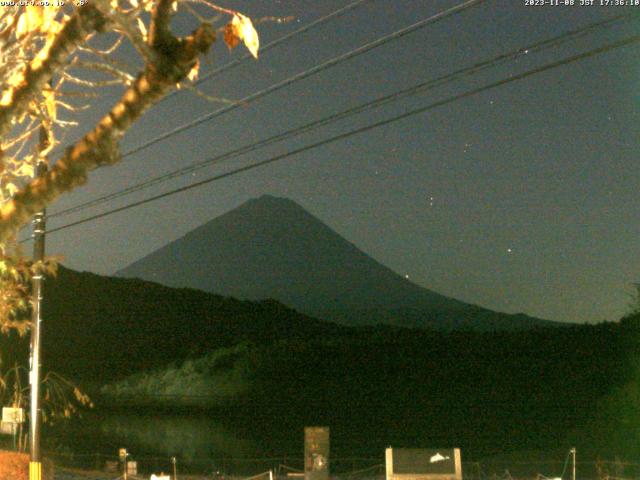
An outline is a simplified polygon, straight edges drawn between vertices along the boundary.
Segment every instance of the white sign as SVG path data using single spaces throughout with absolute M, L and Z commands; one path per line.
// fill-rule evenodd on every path
M 435 463 L 448 460 L 451 458 L 448 456 L 444 456 L 438 452 L 430 458 L 430 463 Z
M 164 474 L 158 475 L 153 474 L 150 476 L 150 480 L 171 480 L 169 475 L 162 475 Z
M 2 412 L 2 422 L 7 423 L 15 423 L 17 424 L 25 422 L 24 409 L 20 408 L 7 407 L 3 407 Z
M 0 434 L 7 435 L 15 435 L 17 427 L 17 424 L 13 423 L 9 423 L 1 422 L 0 425 Z

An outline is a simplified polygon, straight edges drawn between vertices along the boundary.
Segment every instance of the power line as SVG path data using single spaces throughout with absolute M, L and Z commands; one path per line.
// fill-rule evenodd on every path
M 331 20 L 339 17 L 367 2 L 372 0 L 357 0 L 343 7 L 317 19 L 273 41 L 266 44 L 260 48 L 260 53 L 263 54 L 273 48 L 299 35 L 307 32 Z M 243 62 L 249 59 L 253 59 L 252 54 L 247 53 L 202 76 L 194 82 L 194 85 L 198 85 L 204 82 L 238 66 Z M 162 98 L 155 104 L 157 105 L 178 94 L 184 90 L 174 90 Z M 57 146 L 56 151 L 62 148 Z
M 323 63 L 299 73 L 237 101 L 232 104 L 204 115 L 164 133 L 122 154 L 122 158 L 135 154 L 163 140 L 241 107 L 299 81 L 310 77 L 350 59 L 363 54 L 407 35 L 427 26 L 463 12 L 486 1 L 487 0 L 467 0 L 458 5 L 442 11 L 402 29 L 396 31 L 348 52 L 333 58 Z
M 370 0 L 357 0 L 349 4 L 306 25 L 267 44 L 260 47 L 260 55 L 298 35 L 306 32 L 333 19 L 343 15 Z M 239 65 L 245 60 L 253 58 L 252 54 L 248 53 L 200 77 L 194 84 L 197 85 Z M 174 90 L 161 99 L 158 103 L 172 97 L 180 92 L 179 90 Z
M 270 164 L 297 154 L 347 138 L 413 116 L 478 94 L 558 67 L 576 62 L 612 50 L 640 42 L 640 35 L 635 35 L 619 41 L 612 43 L 538 67 L 519 74 L 510 76 L 501 80 L 447 98 L 384 120 L 345 132 L 305 146 L 283 154 L 277 155 L 257 163 L 238 168 L 231 171 L 160 194 L 85 218 L 47 231 L 47 233 L 52 233 L 92 221 L 179 193 L 266 165 Z
M 504 64 L 523 54 L 539 52 L 549 48 L 556 47 L 573 39 L 590 33 L 598 28 L 607 27 L 619 21 L 637 17 L 630 14 L 623 14 L 593 23 L 578 29 L 572 30 L 548 39 L 511 51 L 443 76 L 423 82 L 413 86 L 373 100 L 261 140 L 226 152 L 206 160 L 198 162 L 140 183 L 49 215 L 50 218 L 75 213 L 144 189 L 163 182 L 188 174 L 213 164 L 251 152 L 268 145 L 276 143 L 343 119 L 406 97 L 420 93 L 459 79 L 463 77 L 473 75 L 483 70 Z
M 177 399 L 188 400 L 226 400 L 215 394 L 166 394 L 144 393 L 128 393 L 126 394 L 102 394 L 101 399 L 116 402 L 141 402 L 152 399 L 163 400 L 173 400 Z M 521 398 L 504 400 L 492 399 L 476 399 L 472 401 L 459 401 L 452 406 L 449 399 L 430 398 L 422 400 L 425 405 L 434 406 L 444 405 L 459 409 L 488 406 L 510 406 L 523 404 L 528 405 L 530 400 L 526 398 Z M 545 401 L 537 400 L 537 405 L 545 408 L 546 411 L 565 411 L 575 409 L 575 404 L 557 404 L 554 398 Z M 290 403 L 286 400 L 272 400 L 268 402 L 248 402 L 218 405 L 220 407 L 231 407 L 235 408 L 253 406 L 257 403 L 264 405 L 285 405 Z M 356 405 L 374 405 L 385 404 L 385 400 L 353 399 Z M 415 401 L 411 400 L 400 401 L 395 399 L 394 405 L 415 405 Z M 574 403 L 589 404 L 594 401 L 589 398 L 577 398 Z M 318 404 L 324 402 L 317 399 Z

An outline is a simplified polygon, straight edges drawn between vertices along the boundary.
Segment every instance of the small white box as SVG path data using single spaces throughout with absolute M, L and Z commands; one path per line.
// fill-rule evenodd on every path
M 24 423 L 25 421 L 24 409 L 20 408 L 8 407 L 3 407 L 2 412 L 2 422 L 7 423 Z
M 0 434 L 7 435 L 15 435 L 17 428 L 17 424 L 13 423 L 0 422 Z

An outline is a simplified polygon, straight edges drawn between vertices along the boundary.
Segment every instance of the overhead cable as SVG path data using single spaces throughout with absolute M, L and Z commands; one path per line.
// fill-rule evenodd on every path
M 607 27 L 621 20 L 632 18 L 632 14 L 624 14 L 593 23 L 588 25 L 524 47 L 519 48 L 473 65 L 439 77 L 422 82 L 418 84 L 342 111 L 275 135 L 259 141 L 236 148 L 203 161 L 196 162 L 179 169 L 160 175 L 145 181 L 120 190 L 59 211 L 49 215 L 50 218 L 72 214 L 139 191 L 175 178 L 189 174 L 206 167 L 245 154 L 274 143 L 283 141 L 340 120 L 412 95 L 425 92 L 432 89 L 467 76 L 474 75 L 481 71 L 501 65 L 522 55 L 540 52 L 560 45 L 576 38 L 592 32 L 599 28 Z
M 640 42 L 640 35 L 636 35 L 600 47 L 531 69 L 516 75 L 512 75 L 484 86 L 475 88 L 447 98 L 368 125 L 339 134 L 279 155 L 274 156 L 259 162 L 241 167 L 197 182 L 156 195 L 73 222 L 48 230 L 47 233 L 53 233 L 82 224 L 89 222 L 183 192 L 273 163 L 298 154 L 362 133 L 387 125 L 481 93 L 490 90 L 566 65 L 610 51 Z

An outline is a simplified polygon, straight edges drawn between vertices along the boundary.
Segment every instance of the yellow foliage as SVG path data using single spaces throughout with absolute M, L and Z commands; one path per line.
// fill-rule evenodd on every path
M 113 125 L 130 125 L 174 83 L 183 79 L 186 72 L 188 80 L 195 81 L 201 68 L 198 56 L 206 51 L 216 38 L 211 26 L 194 13 L 202 23 L 193 36 L 181 38 L 168 31 L 164 33 L 168 41 L 161 44 L 175 45 L 180 54 L 166 52 L 148 43 L 147 38 L 153 26 L 154 16 L 146 13 L 159 3 L 155 0 L 98 0 L 95 9 L 91 6 L 74 8 L 32 5 L 0 9 L 0 110 L 2 137 L 0 143 L 0 211 L 3 221 L 0 262 L 0 332 L 19 327 L 23 334 L 28 327 L 30 277 L 38 271 L 55 272 L 55 260 L 35 265 L 20 252 L 11 251 L 13 228 L 26 223 L 34 210 L 22 207 L 49 204 L 59 195 L 85 181 L 87 173 L 98 166 L 117 160 L 119 134 Z M 129 104 L 116 103 L 100 124 L 65 154 L 65 160 L 58 163 L 53 158 L 47 159 L 57 174 L 51 174 L 45 186 L 32 190 L 25 189 L 33 180 L 35 158 L 47 157 L 59 143 L 59 129 L 77 123 L 65 117 L 92 105 L 83 101 L 95 92 L 62 91 L 63 81 L 89 88 L 99 88 L 122 84 L 134 98 L 135 108 L 129 109 Z M 127 40 L 142 54 L 143 64 L 179 59 L 178 76 L 164 74 L 148 76 L 142 68 L 137 77 L 109 57 Z M 209 6 L 231 17 L 225 32 L 225 40 L 232 49 L 242 41 L 254 57 L 258 58 L 259 38 L 251 20 L 243 14 L 205 2 Z M 109 47 L 101 50 L 88 41 L 103 32 L 121 37 Z M 88 79 L 82 77 L 88 68 L 108 76 L 105 80 L 90 73 Z M 78 402 L 90 404 L 89 397 L 77 398 Z M 70 102 L 58 95 L 76 95 Z M 134 77 L 139 79 L 139 88 L 133 89 Z M 171 0 L 175 10 L 179 0 Z M 19 190 L 25 190 L 28 195 L 20 196 Z M 100 155 L 88 154 L 100 150 Z M 82 5 L 93 3 L 80 0 Z
M 43 7 L 39 6 L 27 6 L 24 11 L 19 17 L 16 29 L 16 35 L 19 37 L 38 31 L 42 26 L 44 22 Z
M 50 88 L 44 88 L 43 93 L 44 101 L 47 113 L 51 121 L 56 121 L 56 107 L 55 92 Z
M 258 58 L 259 42 L 259 37 L 250 19 L 240 13 L 236 12 L 233 17 L 231 22 L 226 26 L 224 34 L 224 39 L 229 48 L 232 49 L 236 47 L 240 41 L 244 42 L 245 46 L 256 59 Z
M 146 27 L 144 23 L 141 18 L 138 17 L 137 20 L 138 27 L 144 40 L 147 41 L 148 35 Z
M 187 77 L 192 82 L 196 80 L 198 76 L 200 64 L 199 58 L 193 67 L 188 74 Z
M 35 32 L 39 32 L 44 34 L 55 33 L 59 30 L 57 23 L 54 19 L 58 12 L 57 8 L 52 6 L 42 7 L 44 6 L 27 6 L 18 19 L 16 30 L 16 34 L 18 38 Z

